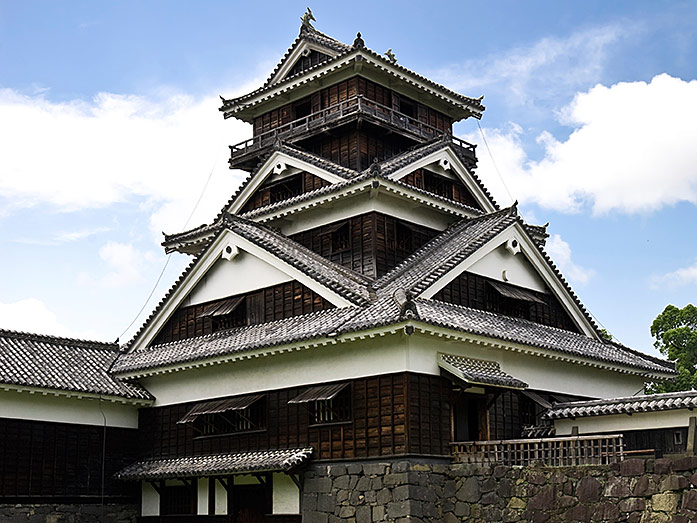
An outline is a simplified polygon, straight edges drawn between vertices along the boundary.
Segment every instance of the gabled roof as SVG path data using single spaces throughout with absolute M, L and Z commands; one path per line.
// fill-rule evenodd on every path
M 583 401 L 556 403 L 542 415 L 544 419 L 560 419 L 619 414 L 629 414 L 645 412 L 653 412 L 682 409 L 694 409 L 697 405 L 697 391 L 689 391 L 657 394 Z
M 288 93 L 297 87 L 305 85 L 319 77 L 347 68 L 353 68 L 357 62 L 362 67 L 370 68 L 400 81 L 411 88 L 415 88 L 432 96 L 453 108 L 459 119 L 473 116 L 480 119 L 484 108 L 480 98 L 476 99 L 459 94 L 408 69 L 365 47 L 363 40 L 358 36 L 353 45 L 336 56 L 298 74 L 273 83 L 268 82 L 258 89 L 247 94 L 233 99 L 224 99 L 223 104 L 220 108 L 226 118 L 234 116 L 250 122 L 253 114 L 249 110 L 279 94 Z
M 299 448 L 204 455 L 159 459 L 152 459 L 135 462 L 115 474 L 116 479 L 127 480 L 158 480 L 172 478 L 202 477 L 277 471 L 289 471 L 309 460 L 313 451 L 311 447 Z
M 280 80 L 280 74 L 281 70 L 293 65 L 288 62 L 296 51 L 304 44 L 308 44 L 313 47 L 318 47 L 331 57 L 339 53 L 345 52 L 351 47 L 317 30 L 312 26 L 308 24 L 302 24 L 298 36 L 283 56 L 263 85 L 267 86 L 275 81 Z
M 25 388 L 50 390 L 75 396 L 88 395 L 116 397 L 131 400 L 152 400 L 151 396 L 139 386 L 122 382 L 109 374 L 109 369 L 119 353 L 117 344 L 58 337 L 6 330 L 0 329 L 0 383 Z
M 638 353 L 618 344 L 594 339 L 584 335 L 561 329 L 540 324 L 530 321 L 435 300 L 415 299 L 416 312 L 420 321 L 433 325 L 517 344 L 544 349 L 573 356 L 651 372 L 656 372 L 671 375 L 675 374 L 674 365 L 669 362 Z
M 226 230 L 267 253 L 275 259 L 285 263 L 336 295 L 353 304 L 362 305 L 368 302 L 370 294 L 369 286 L 370 280 L 366 277 L 331 261 L 298 244 L 270 228 L 226 213 L 220 222 L 215 225 L 215 238 L 219 239 Z M 193 276 L 197 271 L 206 270 L 201 267 L 203 260 L 209 260 L 220 255 L 210 250 L 217 244 L 212 240 L 206 247 L 187 267 L 178 279 L 162 299 L 127 346 L 132 347 L 145 332 L 153 329 L 153 324 L 170 304 L 176 295 L 179 302 L 184 299 L 181 289 Z

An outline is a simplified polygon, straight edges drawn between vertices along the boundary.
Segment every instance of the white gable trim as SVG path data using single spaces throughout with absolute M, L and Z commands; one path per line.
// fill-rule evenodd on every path
M 449 173 L 445 172 L 437 165 L 438 161 L 444 159 L 450 161 L 451 169 L 457 178 L 466 186 L 486 212 L 494 212 L 497 210 L 478 184 L 474 181 L 472 173 L 469 171 L 450 147 L 436 151 L 422 158 L 399 169 L 387 177 L 393 180 L 399 180 L 414 171 L 421 168 L 430 167 L 435 172 L 449 177 Z
M 274 151 L 264 163 L 257 171 L 255 176 L 247 185 L 226 211 L 232 214 L 238 214 L 251 197 L 267 178 L 273 174 L 275 166 L 279 164 L 285 164 L 286 168 L 296 168 L 302 171 L 306 171 L 319 177 L 331 183 L 338 183 L 346 180 L 343 178 L 309 163 L 289 155 L 281 151 Z
M 161 329 L 177 309 L 200 282 L 205 275 L 221 257 L 225 248 L 229 246 L 235 246 L 264 261 L 273 265 L 278 269 L 309 288 L 339 308 L 353 305 L 349 301 L 309 277 L 291 265 L 283 261 L 238 235 L 228 230 L 224 230 L 214 242 L 181 284 L 173 292 L 156 318 L 149 322 L 142 333 L 135 341 L 129 352 L 135 352 L 145 347 L 152 342 Z
M 305 40 L 301 40 L 297 46 L 286 59 L 284 63 L 272 77 L 268 83 L 273 84 L 277 83 L 285 78 L 288 73 L 301 57 L 306 50 L 312 50 L 320 52 L 333 58 L 340 54 L 334 50 L 309 42 Z
M 458 276 L 469 269 L 474 263 L 480 260 L 511 238 L 517 239 L 522 251 L 517 255 L 524 255 L 530 262 L 540 276 L 563 306 L 579 329 L 587 336 L 598 339 L 597 333 L 559 279 L 532 241 L 524 231 L 520 223 L 516 222 L 490 240 L 483 246 L 444 275 L 418 296 L 420 297 L 430 299 Z

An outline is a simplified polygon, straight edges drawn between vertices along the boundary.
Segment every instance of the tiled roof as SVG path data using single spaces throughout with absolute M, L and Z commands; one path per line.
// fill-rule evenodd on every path
M 150 400 L 151 396 L 144 390 L 138 386 L 122 382 L 109 374 L 109 369 L 118 354 L 118 346 L 113 343 L 105 343 L 4 330 L 0 330 L 0 383 L 51 390 L 120 397 L 130 399 Z
M 357 308 L 345 307 L 324 310 L 265 323 L 221 331 L 208 335 L 180 340 L 152 346 L 121 355 L 112 368 L 116 374 L 135 374 L 145 369 L 155 369 L 172 365 L 178 366 L 193 362 L 226 357 L 258 349 L 325 337 L 338 330 L 348 321 L 362 310 Z
M 336 52 L 341 53 L 347 51 L 351 47 L 319 31 L 310 25 L 302 24 L 300 30 L 299 35 L 291 45 L 279 62 L 263 85 L 268 86 L 278 72 L 287 61 L 294 50 L 299 46 L 302 41 L 306 41 Z
M 218 476 L 258 472 L 289 471 L 310 459 L 313 448 L 300 448 L 257 451 L 194 456 L 163 459 L 153 459 L 141 461 L 131 464 L 115 474 L 116 479 L 129 480 L 156 480 L 161 479 Z
M 498 362 L 486 360 L 467 358 L 455 355 L 441 353 L 439 356 L 439 366 L 469 384 L 490 385 L 509 388 L 521 389 L 529 387 L 526 383 L 502 371 Z
M 629 414 L 645 412 L 653 412 L 680 409 L 692 409 L 697 407 L 697 391 L 690 391 L 636 396 L 606 399 L 560 403 L 555 404 L 543 414 L 543 419 L 559 419 L 618 414 Z
M 236 98 L 224 100 L 219 110 L 226 113 L 236 107 L 254 106 L 265 99 L 261 98 L 254 102 L 247 102 L 253 98 L 279 87 L 283 87 L 287 90 L 290 83 L 297 81 L 305 83 L 313 78 L 318 69 L 332 64 L 335 69 L 342 66 L 342 60 L 346 65 L 359 57 L 364 63 L 372 60 L 376 67 L 393 76 L 402 79 L 408 84 L 418 86 L 444 100 L 448 97 L 464 105 L 475 118 L 481 118 L 481 114 L 485 109 L 481 102 L 481 98 L 476 99 L 455 92 L 409 69 L 391 61 L 382 55 L 362 46 L 353 46 L 348 48 L 335 57 L 322 62 L 300 73 L 271 84 L 267 82 L 261 87 L 245 95 Z
M 584 335 L 553 327 L 543 325 L 530 321 L 434 300 L 415 299 L 415 303 L 419 319 L 426 323 L 481 336 L 548 350 L 574 356 L 647 371 L 674 374 L 674 368 L 671 363 L 646 356 L 609 342 L 599 341 Z
M 330 289 L 349 301 L 358 304 L 366 304 L 370 294 L 369 288 L 370 280 L 366 277 L 329 260 L 319 255 L 268 227 L 226 213 L 216 228 L 216 237 L 224 228 L 236 233 L 297 269 L 309 277 Z M 128 344 L 132 345 L 161 311 L 177 289 L 191 273 L 210 247 L 211 241 L 187 267 L 158 304 L 143 325 Z
M 513 214 L 509 208 L 486 215 L 471 219 L 464 219 L 456 223 L 437 236 L 392 270 L 377 280 L 374 287 L 380 291 L 389 293 L 393 290 L 401 289 L 418 295 L 462 261 L 475 252 L 492 238 L 517 221 L 517 215 Z

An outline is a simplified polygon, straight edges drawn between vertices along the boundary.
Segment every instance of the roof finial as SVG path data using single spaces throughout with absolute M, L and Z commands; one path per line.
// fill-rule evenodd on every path
M 365 47 L 365 43 L 360 32 L 358 32 L 356 37 L 353 43 L 353 47 L 357 49 L 363 48 Z
M 302 25 L 301 26 L 301 31 L 305 28 L 314 29 L 314 28 L 311 23 L 312 21 L 316 21 L 316 20 L 310 8 L 311 7 L 307 7 L 306 11 L 304 14 L 301 18 Z
M 391 63 L 396 64 L 397 62 L 396 56 L 395 55 L 392 51 L 392 50 L 390 47 L 384 54 L 388 59 Z
M 381 173 L 381 166 L 380 166 L 378 158 L 374 158 L 372 163 L 370 167 L 370 172 L 375 175 Z
M 517 208 L 518 204 L 518 200 L 515 200 L 515 201 L 510 208 L 510 216 L 514 216 L 517 217 L 518 215 L 518 210 Z

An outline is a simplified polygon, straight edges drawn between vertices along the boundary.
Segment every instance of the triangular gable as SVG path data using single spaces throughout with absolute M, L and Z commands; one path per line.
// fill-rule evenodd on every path
M 589 337 L 598 338 L 596 327 L 566 283 L 527 233 L 518 220 L 483 245 L 419 294 L 421 298 L 432 298 L 447 285 L 464 272 L 469 271 L 506 283 L 538 291 L 551 293 L 559 302 L 581 332 Z
M 452 148 L 446 145 L 445 147 L 407 164 L 391 173 L 387 176 L 393 180 L 401 180 L 420 169 L 427 169 L 439 175 L 460 181 L 476 201 L 480 209 L 488 213 L 497 211 L 496 204 L 475 176 L 465 165 Z
M 276 66 L 270 76 L 264 84 L 265 86 L 277 83 L 294 74 L 293 69 L 305 59 L 309 58 L 315 53 L 324 57 L 312 57 L 317 62 L 312 65 L 312 58 L 310 61 L 310 66 L 316 65 L 336 56 L 350 47 L 322 33 L 311 27 L 303 25 L 299 35 Z M 310 67 L 303 67 L 304 70 Z
M 344 178 L 309 162 L 293 156 L 281 150 L 275 150 L 254 173 L 246 183 L 242 189 L 227 206 L 225 211 L 234 214 L 240 213 L 258 190 L 266 181 L 276 179 L 280 180 L 295 173 L 307 172 L 331 184 L 343 182 Z
M 134 338 L 131 343 L 130 351 L 137 351 L 151 344 L 168 321 L 181 306 L 208 301 L 224 292 L 232 292 L 255 288 L 260 289 L 266 287 L 267 283 L 296 280 L 336 307 L 346 307 L 354 304 L 339 290 L 334 290 L 309 275 L 309 271 L 297 267 L 279 255 L 260 245 L 229 229 L 224 229 L 199 257 L 189 267 Z M 243 275 L 235 272 L 235 266 L 242 269 Z M 300 266 L 307 269 L 307 261 Z M 231 276 L 236 280 L 246 281 L 228 281 Z M 219 290 L 215 287 L 219 285 L 224 287 Z

